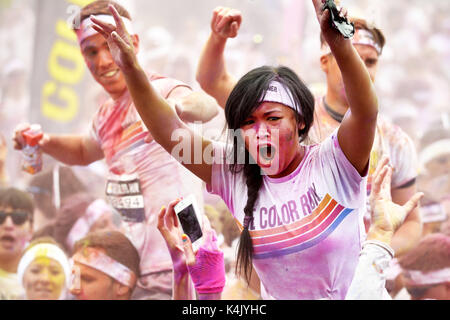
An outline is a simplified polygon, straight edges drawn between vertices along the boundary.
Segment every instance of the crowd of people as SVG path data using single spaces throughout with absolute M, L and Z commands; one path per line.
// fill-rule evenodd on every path
M 212 14 L 210 34 L 197 58 L 196 85 L 187 78 L 174 79 L 140 61 L 141 39 L 135 31 L 135 20 L 124 6 L 109 0 L 96 0 L 82 8 L 78 25 L 74 29 L 81 52 L 92 77 L 106 92 L 109 99 L 94 112 L 87 134 L 53 134 L 45 130 L 38 147 L 55 164 L 35 175 L 25 185 L 13 184 L 6 165 L 11 158 L 17 167 L 25 143 L 23 133 L 31 127 L 19 113 L 9 112 L 21 118 L 12 128 L 1 128 L 11 136 L 15 151 L 7 150 L 8 136 L 0 138 L 0 299 L 55 300 L 73 299 L 116 300 L 224 300 L 419 299 L 449 300 L 450 279 L 450 123 L 449 114 L 442 113 L 421 136 L 412 136 L 383 114 L 375 87 L 389 35 L 359 13 L 333 12 L 333 1 L 312 0 L 306 4 L 320 30 L 316 35 L 321 47 L 318 68 L 326 78 L 325 85 L 317 90 L 303 81 L 302 73 L 285 66 L 264 66 L 255 68 L 238 77 L 226 56 L 228 41 L 240 37 L 241 26 L 246 17 L 237 9 L 217 7 Z M 203 233 L 202 245 L 197 249 L 183 231 L 174 209 L 179 202 L 193 194 L 199 206 Z M 105 162 L 108 174 L 100 179 L 105 194 L 96 194 L 90 182 L 99 179 L 77 175 L 76 168 L 99 162 Z M 337 17 L 353 23 L 353 36 L 349 40 L 331 24 Z M 18 86 L 11 86 L 10 97 L 21 96 Z M 202 127 L 212 123 L 215 130 L 213 135 Z

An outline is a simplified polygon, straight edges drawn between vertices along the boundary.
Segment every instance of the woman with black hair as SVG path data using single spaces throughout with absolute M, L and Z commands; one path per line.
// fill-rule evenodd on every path
M 207 183 L 209 191 L 221 196 L 227 204 L 242 230 L 238 256 L 238 271 L 248 277 L 253 266 L 260 277 L 264 290 L 263 297 L 281 299 L 344 299 L 356 268 L 362 241 L 367 168 L 374 138 L 378 109 L 377 98 L 367 70 L 351 43 L 330 25 L 330 10 L 322 10 L 323 0 L 312 0 L 321 29 L 341 69 L 351 109 L 336 132 L 319 145 L 305 146 L 301 142 L 307 135 L 313 121 L 314 99 L 309 90 L 293 71 L 285 67 L 261 67 L 250 72 L 239 81 L 228 99 L 225 112 L 233 146 L 225 146 L 198 136 L 180 121 L 175 112 L 154 90 L 138 63 L 126 29 L 114 7 L 110 7 L 115 19 L 116 27 L 93 18 L 96 30 L 106 38 L 115 61 L 124 74 L 138 112 L 155 140 L 192 172 Z M 201 145 L 201 155 L 185 151 L 195 150 Z M 173 141 L 174 131 L 181 140 Z M 211 161 L 204 158 L 208 154 L 213 155 Z

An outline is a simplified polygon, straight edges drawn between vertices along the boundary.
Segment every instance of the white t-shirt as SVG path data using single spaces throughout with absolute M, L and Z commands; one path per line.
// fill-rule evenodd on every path
M 17 273 L 10 273 L 0 269 L 0 300 L 22 300 L 25 294 L 24 290 L 19 281 Z
M 289 176 L 279 179 L 272 179 L 265 176 L 254 211 L 254 220 L 249 229 L 252 238 L 254 249 L 253 265 L 267 294 L 264 298 L 272 297 L 276 299 L 286 300 L 303 299 L 309 300 L 324 299 L 344 299 L 354 274 L 365 233 L 363 219 L 365 208 L 367 179 L 361 176 L 348 160 L 338 145 L 337 130 L 320 145 L 307 146 L 305 156 L 298 168 Z M 225 148 L 224 144 L 214 143 L 215 163 L 212 170 L 212 182 L 208 187 L 208 191 L 221 196 L 230 209 L 241 228 L 245 217 L 244 211 L 247 201 L 247 186 L 242 173 L 234 174 L 229 170 L 229 164 L 224 164 Z
M 117 198 L 120 202 L 124 233 L 128 236 L 139 252 L 141 260 L 140 266 L 141 276 L 172 269 L 172 263 L 166 243 L 157 228 L 158 215 L 161 208 L 177 198 L 195 195 L 203 214 L 203 182 L 181 165 L 154 140 L 148 143 L 144 142 L 149 133 L 138 113 L 128 91 L 117 101 L 107 103 L 98 110 L 93 119 L 91 134 L 104 152 L 110 173 L 106 193 L 122 194 L 121 199 Z M 189 87 L 182 82 L 155 74 L 149 74 L 149 80 L 163 98 L 167 99 L 173 90 L 179 87 Z M 117 208 L 115 203 L 111 203 Z

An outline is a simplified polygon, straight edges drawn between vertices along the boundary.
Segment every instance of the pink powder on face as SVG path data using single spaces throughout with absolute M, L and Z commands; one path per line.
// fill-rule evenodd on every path
M 272 151 L 275 153 L 270 161 L 261 158 L 261 154 L 256 150 L 258 164 L 267 176 L 276 176 L 281 174 L 286 170 L 287 170 L 294 160 L 298 152 L 299 145 L 296 136 L 297 125 L 294 114 L 295 111 L 286 106 L 282 106 L 281 116 L 279 110 L 274 114 L 278 113 L 277 117 L 283 118 L 275 122 L 269 121 L 265 124 L 268 135 L 265 139 L 258 140 L 259 136 L 255 136 L 254 140 L 263 145 L 267 142 L 273 146 Z M 271 109 L 271 105 L 263 104 L 260 108 L 259 112 L 264 112 Z M 252 155 L 255 151 L 251 147 L 247 149 Z M 254 128 L 259 128 L 260 124 L 256 123 Z
M 91 73 L 95 76 L 97 72 L 96 64 L 89 60 L 86 60 L 86 62 L 87 66 Z
M 303 160 L 293 173 L 283 178 L 275 179 L 266 176 L 259 192 L 259 197 L 254 209 L 254 220 L 249 230 L 254 246 L 254 254 L 253 264 L 267 294 L 274 298 L 283 300 L 302 299 L 343 299 L 352 279 L 358 259 L 363 228 L 361 218 L 364 212 L 366 181 L 354 168 L 345 156 L 338 143 L 335 132 L 321 144 L 307 147 Z M 226 165 L 213 165 L 211 185 L 208 185 L 208 191 L 220 195 L 232 212 L 241 227 L 243 225 L 246 202 L 247 187 L 241 174 L 232 174 Z M 218 158 L 223 158 L 227 150 L 218 144 L 214 146 Z M 279 136 L 287 146 L 289 135 Z

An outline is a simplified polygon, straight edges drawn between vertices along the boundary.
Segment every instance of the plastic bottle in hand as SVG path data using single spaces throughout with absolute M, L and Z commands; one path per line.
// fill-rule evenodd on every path
M 42 151 L 39 145 L 39 141 L 42 139 L 43 135 L 42 129 L 40 125 L 32 125 L 29 129 L 23 132 L 22 133 L 25 143 L 23 150 L 23 158 L 22 169 L 27 172 L 33 175 L 41 171 L 43 163 L 42 160 Z

